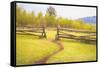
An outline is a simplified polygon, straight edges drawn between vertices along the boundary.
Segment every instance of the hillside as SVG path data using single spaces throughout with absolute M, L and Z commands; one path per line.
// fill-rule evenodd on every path
M 96 16 L 92 16 L 88 17 L 84 17 L 77 20 L 81 20 L 87 23 L 92 24 L 96 24 Z

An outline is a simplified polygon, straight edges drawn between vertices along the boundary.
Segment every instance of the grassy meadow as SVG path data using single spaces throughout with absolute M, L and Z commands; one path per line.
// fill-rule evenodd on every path
M 53 63 L 66 62 L 73 62 L 86 61 L 95 61 L 96 59 L 96 48 L 95 44 L 91 44 L 85 43 L 78 41 L 70 39 L 62 39 L 62 41 L 60 41 L 62 44 L 64 48 L 64 50 L 63 50 L 57 54 L 54 55 L 48 59 L 47 63 Z
M 38 39 L 38 37 L 33 38 L 35 37 L 31 35 L 32 36 L 28 35 L 21 35 L 17 34 L 17 46 L 16 47 L 17 51 L 16 49 L 17 53 L 17 58 L 16 56 L 17 61 L 17 65 L 21 65 L 25 64 L 23 65 L 30 64 L 35 64 L 36 61 L 40 60 L 45 57 L 49 55 L 50 54 L 51 54 L 56 51 L 59 50 L 59 46 L 57 44 L 53 43 L 52 42 L 45 39 Z
M 16 56 L 17 54 L 16 60 L 17 58 L 17 65 L 21 65 L 34 64 L 38 64 L 34 62 L 36 62 L 57 51 L 59 51 L 60 48 L 59 45 L 54 42 L 51 41 L 55 39 L 56 31 L 51 29 L 52 30 L 48 29 L 50 30 L 46 30 L 47 34 L 48 37 L 45 39 L 38 39 L 40 38 L 35 36 L 29 35 L 23 35 L 17 34 L 17 42 L 16 49 L 17 53 Z M 79 41 L 71 39 L 60 39 L 62 40 L 57 41 L 61 43 L 64 49 L 61 51 L 49 57 L 46 61 L 46 63 L 52 63 L 67 62 L 86 61 L 95 61 L 96 59 L 96 44 L 92 44 L 86 43 Z
M 95 8 L 90 8 L 86 7 L 86 8 L 79 7 L 79 8 L 71 6 L 67 6 L 49 5 L 43 5 L 45 6 L 38 4 L 31 4 L 17 3 L 16 8 L 16 65 L 21 65 L 40 64 L 56 63 L 67 62 L 71 62 L 90 61 L 96 61 L 96 26 L 96 22 L 89 23 L 83 20 L 84 18 L 88 18 L 92 16 L 95 16 L 96 18 L 95 11 L 96 11 Z M 57 27 L 59 27 L 67 29 L 74 29 L 74 31 L 70 31 L 66 30 L 65 31 L 61 30 L 62 34 L 66 33 L 66 35 L 70 37 L 70 39 L 66 38 L 60 38 L 60 40 L 57 40 L 56 38 L 58 33 L 57 32 Z M 89 32 L 85 33 L 87 32 L 81 33 L 83 32 L 76 32 L 80 30 L 87 31 Z M 72 39 L 73 35 L 76 38 L 80 38 L 78 39 Z M 34 36 L 36 35 L 40 35 L 42 33 L 41 38 L 38 36 Z M 89 34 L 92 32 L 94 32 L 94 34 Z M 85 40 L 88 39 L 89 41 Z M 93 11 L 93 12 L 90 11 L 94 10 Z M 36 34 L 35 35 L 31 35 L 34 34 Z M 83 38 L 86 37 L 86 39 Z M 43 28 L 38 28 L 41 27 Z M 46 36 L 44 35 L 46 34 Z M 68 8 L 69 7 L 71 8 Z M 42 8 L 44 9 L 41 9 Z M 45 36 L 45 39 L 44 37 Z

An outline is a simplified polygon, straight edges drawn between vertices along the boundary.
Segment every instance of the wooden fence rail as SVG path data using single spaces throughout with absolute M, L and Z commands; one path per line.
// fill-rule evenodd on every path
M 38 36 L 41 38 L 46 38 L 46 36 L 45 27 L 43 26 L 41 27 L 28 27 L 20 28 L 22 27 L 17 27 L 16 32 L 21 34 L 25 34 L 29 35 Z M 39 34 L 36 34 L 37 33 Z
M 82 30 L 78 30 L 66 28 L 62 28 L 59 26 L 57 26 L 57 33 L 55 39 L 58 40 L 61 38 L 66 38 L 70 39 L 83 40 L 92 41 L 96 41 L 96 32 L 88 31 Z M 74 34 L 71 33 L 74 32 L 79 34 L 80 33 L 84 33 L 86 35 L 82 35 L 78 36 Z M 69 32 L 69 33 L 68 34 L 68 32 Z

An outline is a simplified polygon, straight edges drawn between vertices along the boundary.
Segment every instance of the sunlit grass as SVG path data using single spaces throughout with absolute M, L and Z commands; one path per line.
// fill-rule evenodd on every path
M 56 31 L 54 30 L 49 30 L 45 31 L 47 32 L 47 39 L 55 40 L 53 39 L 55 39 Z
M 63 50 L 57 54 L 56 54 L 50 58 L 47 62 L 48 63 L 53 63 L 66 62 L 73 62 L 86 61 L 95 61 L 96 59 L 96 45 L 94 44 L 89 44 L 74 40 L 70 39 L 62 39 L 61 42 L 63 45 L 64 46 L 64 50 Z
M 35 64 L 36 61 L 40 60 L 45 57 L 53 53 L 54 52 L 59 50 L 59 46 L 56 43 L 52 42 L 51 41 L 55 39 L 56 31 L 51 29 L 52 30 L 48 29 L 50 30 L 46 30 L 47 36 L 47 38 L 45 39 L 40 39 L 39 37 L 35 37 L 31 35 L 21 35 L 17 34 L 16 39 L 17 37 L 16 53 L 17 51 L 16 61 L 17 65 L 24 65 L 31 64 Z M 60 52 L 54 55 L 49 58 L 48 57 L 47 63 L 52 63 L 67 62 L 88 61 L 92 61 L 96 60 L 96 44 L 91 44 L 87 42 L 89 41 L 85 42 L 79 41 L 71 39 L 62 39 L 58 42 L 60 42 L 64 48 L 65 49 Z M 77 33 L 71 33 L 71 34 L 79 36 L 84 34 L 79 33 L 81 34 Z
M 59 49 L 59 48 L 56 44 L 49 41 L 45 39 L 38 39 L 36 36 L 34 39 L 34 36 L 24 35 L 18 35 L 17 33 L 17 42 L 16 49 L 17 53 L 16 56 L 17 54 L 16 58 L 17 62 L 16 60 L 17 65 L 20 65 L 33 64 L 37 61 L 49 55 L 50 54 L 51 54 Z

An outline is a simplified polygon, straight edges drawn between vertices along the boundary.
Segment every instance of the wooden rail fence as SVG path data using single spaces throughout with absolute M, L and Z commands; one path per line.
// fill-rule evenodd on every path
M 57 33 L 55 39 L 58 40 L 61 38 L 66 38 L 70 39 L 83 40 L 92 41 L 96 41 L 96 32 L 88 31 L 82 30 L 78 30 L 66 28 L 62 28 L 59 26 L 57 26 Z M 85 35 L 78 36 L 74 34 L 68 33 L 69 32 L 81 33 L 85 33 Z
M 25 34 L 29 35 L 38 36 L 41 38 L 46 38 L 46 36 L 45 27 L 43 26 L 41 27 L 27 27 L 21 28 L 23 27 L 17 27 L 16 32 L 20 34 Z

